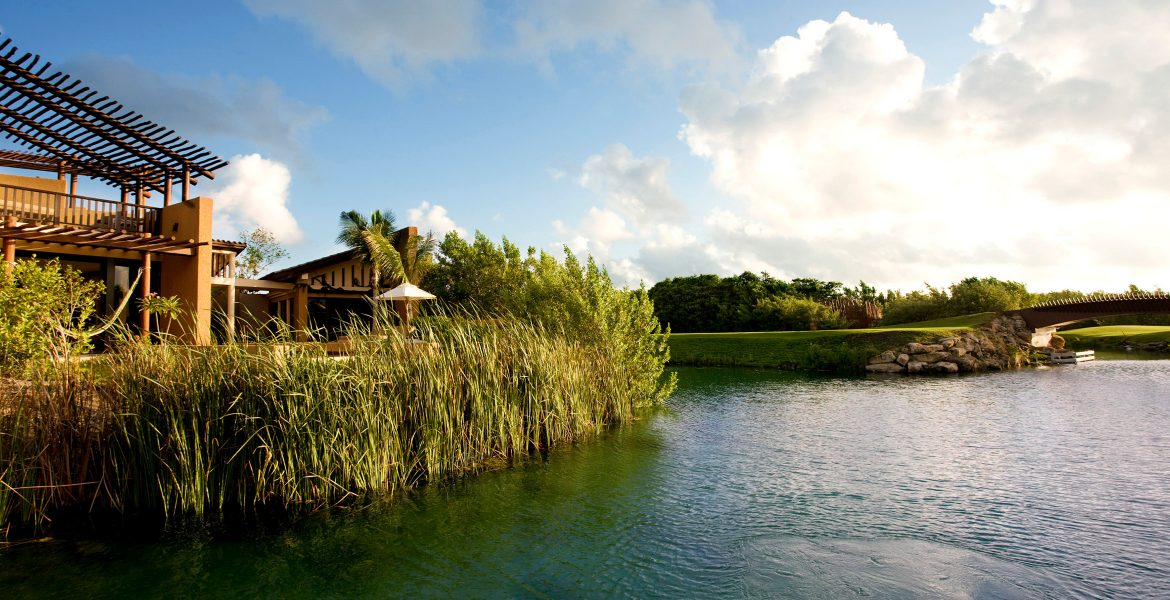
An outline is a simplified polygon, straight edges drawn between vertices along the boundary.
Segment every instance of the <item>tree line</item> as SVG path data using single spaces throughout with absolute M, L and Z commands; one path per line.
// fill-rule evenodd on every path
M 926 286 L 924 290 L 905 292 L 894 290 L 881 292 L 861 280 L 854 288 L 835 281 L 825 281 L 813 278 L 797 278 L 787 281 L 762 273 L 745 272 L 739 275 L 723 277 L 709 274 L 669 278 L 655 284 L 648 292 L 659 321 L 678 333 L 829 329 L 846 327 L 850 324 L 845 315 L 829 306 L 849 306 L 848 302 L 833 302 L 838 299 L 848 299 L 860 303 L 871 303 L 881 311 L 881 325 L 895 325 L 977 313 L 1015 310 L 1047 301 L 1083 298 L 1093 294 L 1072 290 L 1042 293 L 1030 293 L 1024 283 L 990 277 L 969 277 L 946 287 Z M 1168 324 L 1170 320 L 1163 316 L 1137 316 L 1098 320 L 1103 325 L 1123 320 L 1127 323 Z M 1144 291 L 1131 285 L 1127 293 Z

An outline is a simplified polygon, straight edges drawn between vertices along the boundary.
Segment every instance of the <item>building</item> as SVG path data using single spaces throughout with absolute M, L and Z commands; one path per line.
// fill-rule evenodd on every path
M 331 338 L 344 330 L 346 323 L 353 318 L 369 319 L 371 312 L 372 283 L 371 266 L 357 259 L 353 250 L 347 250 L 267 274 L 258 282 L 247 284 L 255 290 L 266 286 L 271 290 L 267 295 L 269 314 L 286 321 L 295 331 L 316 330 Z M 395 243 L 400 252 L 404 251 L 406 239 L 418 235 L 417 227 L 406 227 L 395 232 Z M 383 290 L 392 288 L 401 281 L 382 281 Z M 397 302 L 394 309 L 401 314 L 405 307 Z M 288 286 L 281 290 L 274 286 Z
M 234 278 L 234 258 L 245 246 L 212 238 L 213 200 L 191 194 L 194 186 L 214 178 L 214 172 L 229 164 L 210 151 L 182 138 L 179 134 L 138 114 L 38 57 L 18 50 L 9 38 L 0 43 L 0 130 L 8 142 L 0 146 L 0 227 L 4 261 L 10 266 L 20 257 L 57 258 L 89 277 L 106 282 L 105 311 L 109 311 L 141 272 L 141 282 L 133 293 L 142 296 L 152 292 L 180 298 L 189 315 L 184 322 L 172 328 L 191 344 L 211 342 L 212 285 L 227 286 L 232 297 L 241 281 Z M 79 177 L 91 178 L 121 191 L 118 198 L 97 198 L 76 194 Z M 151 317 L 132 302 L 130 325 L 142 332 L 150 331 Z M 228 303 L 228 313 L 234 312 L 234 300 Z

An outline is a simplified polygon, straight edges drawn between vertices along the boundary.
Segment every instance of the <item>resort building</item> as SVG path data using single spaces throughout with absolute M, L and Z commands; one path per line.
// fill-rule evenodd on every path
M 229 163 L 159 123 L 155 123 L 34 55 L 18 50 L 9 38 L 0 42 L 0 130 L 9 143 L 0 147 L 0 238 L 7 269 L 20 257 L 56 258 L 88 277 L 106 282 L 105 311 L 109 312 L 139 279 L 133 293 L 141 297 L 151 293 L 179 297 L 188 315 L 175 328 L 190 344 L 211 342 L 212 284 L 229 286 L 234 296 L 234 257 L 245 247 L 239 243 L 212 239 L 212 199 L 193 195 L 191 188 L 214 177 L 214 172 Z M 89 197 L 76 193 L 80 176 L 113 187 L 115 198 Z M 142 332 L 150 331 L 150 316 L 132 301 L 128 325 Z
M 370 302 L 373 290 L 371 266 L 358 259 L 352 249 L 341 252 L 264 275 L 259 284 L 249 284 L 253 287 L 285 285 L 291 289 L 271 291 L 267 296 L 269 313 L 282 319 L 298 331 L 314 329 L 331 338 L 343 330 L 346 323 L 353 318 L 368 319 L 371 313 Z M 408 238 L 418 235 L 417 227 L 406 227 L 395 232 L 395 243 L 401 253 Z M 395 280 L 383 280 L 381 287 L 387 290 L 401 282 Z M 395 309 L 401 312 L 404 307 L 396 304 Z
M 128 292 L 144 299 L 149 293 L 179 298 L 185 313 L 180 322 L 160 324 L 187 343 L 205 344 L 213 342 L 213 323 L 223 323 L 216 331 L 224 338 L 235 337 L 237 322 L 260 327 L 276 316 L 302 334 L 311 328 L 334 332 L 352 315 L 370 315 L 371 268 L 346 251 L 276 272 L 258 280 L 236 277 L 235 261 L 245 244 L 212 238 L 213 199 L 192 194 L 192 188 L 210 179 L 228 162 L 47 63 L 38 56 L 20 51 L 7 39 L 0 42 L 0 130 L 9 143 L 0 145 L 0 239 L 7 269 L 21 258 L 55 259 L 91 279 L 105 282 L 106 295 L 97 314 L 110 316 Z M 152 317 L 133 301 L 123 316 L 131 332 L 150 333 Z M 113 187 L 115 198 L 97 198 L 77 193 L 81 177 Z M 399 230 L 399 241 L 418 234 L 414 227 Z

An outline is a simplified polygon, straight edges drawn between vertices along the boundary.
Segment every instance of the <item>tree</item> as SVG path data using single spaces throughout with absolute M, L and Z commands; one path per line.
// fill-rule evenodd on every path
M 393 278 L 406 279 L 401 256 L 394 246 L 395 220 L 393 212 L 376 210 L 368 217 L 355 210 L 340 213 L 340 231 L 336 241 L 353 250 L 357 259 L 373 267 L 371 273 L 373 291 L 376 296 L 380 291 L 381 280 L 388 277 Z
M 94 315 L 98 299 L 106 288 L 102 282 L 86 280 L 79 272 L 61 264 L 56 259 L 46 262 L 25 259 L 18 261 L 11 272 L 0 271 L 0 372 L 19 371 L 38 359 L 88 351 L 91 332 L 85 326 Z
M 238 275 L 247 278 L 254 279 L 258 277 L 272 265 L 289 257 L 288 253 L 269 230 L 259 227 L 253 230 L 241 232 L 241 237 L 248 247 L 236 258 L 236 267 Z

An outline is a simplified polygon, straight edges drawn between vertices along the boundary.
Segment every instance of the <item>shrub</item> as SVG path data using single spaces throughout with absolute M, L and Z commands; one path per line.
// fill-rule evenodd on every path
M 831 329 L 841 329 L 846 327 L 847 323 L 845 319 L 840 313 L 809 298 L 773 296 L 759 301 L 753 311 L 754 318 L 761 330 L 780 331 Z
M 45 262 L 33 259 L 17 261 L 11 272 L 0 273 L 0 369 L 7 373 L 15 373 L 23 370 L 33 361 L 55 355 L 59 357 L 69 353 L 89 350 L 89 337 L 72 335 L 72 331 L 85 327 L 93 315 L 99 298 L 104 291 L 104 283 L 84 279 L 80 273 L 67 267 L 62 267 L 56 259 Z

